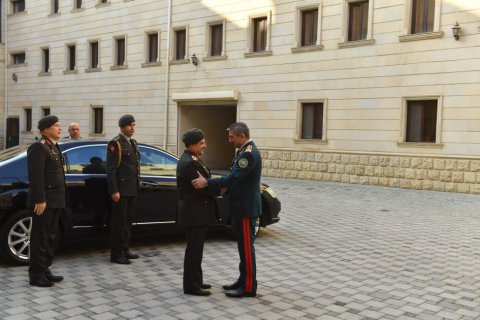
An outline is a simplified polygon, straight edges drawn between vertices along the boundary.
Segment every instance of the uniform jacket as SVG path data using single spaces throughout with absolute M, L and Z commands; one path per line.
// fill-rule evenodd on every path
M 28 207 L 34 207 L 35 203 L 47 202 L 47 208 L 66 208 L 66 190 L 64 168 L 63 169 L 64 161 L 63 156 L 60 149 L 57 144 L 53 142 L 43 135 L 40 140 L 32 144 L 27 151 L 29 183 L 29 191 L 27 201 Z
M 191 181 L 198 177 L 197 170 L 205 177 L 211 177 L 210 171 L 202 162 L 199 158 L 189 151 L 184 151 L 177 165 L 177 169 L 176 174 L 177 178 L 178 204 L 178 224 L 182 226 L 205 225 L 209 224 L 214 221 L 216 209 L 215 195 L 219 194 L 219 191 L 215 191 L 207 189 L 196 189 L 192 186 Z
M 140 153 L 138 150 L 137 143 L 134 139 L 130 139 L 131 143 L 121 134 L 112 139 L 107 146 L 107 154 L 106 169 L 109 193 L 112 194 L 119 192 L 121 196 L 137 196 L 139 189 L 139 167 Z M 121 152 L 121 160 L 119 165 L 119 155 Z M 120 145 L 121 150 L 120 152 L 118 142 Z
M 260 186 L 261 173 L 262 169 L 262 160 L 259 151 L 253 141 L 249 141 L 239 150 L 233 160 L 230 174 L 220 178 L 208 179 L 208 188 L 212 190 L 218 190 L 221 188 L 228 188 L 229 200 L 229 214 L 233 217 L 257 217 L 261 216 L 262 210 Z

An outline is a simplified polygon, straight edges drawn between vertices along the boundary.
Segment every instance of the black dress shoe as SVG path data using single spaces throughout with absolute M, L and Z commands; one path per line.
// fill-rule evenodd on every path
M 125 254 L 125 258 L 128 259 L 138 259 L 139 257 L 139 255 L 128 252 L 126 253 Z
M 236 290 L 241 287 L 241 283 L 238 281 L 230 285 L 222 285 L 223 289 L 228 290 Z
M 50 281 L 46 278 L 39 278 L 37 279 L 30 279 L 30 285 L 40 287 L 51 287 L 55 284 L 54 283 Z
M 202 288 L 200 289 L 211 289 L 212 287 L 210 284 L 202 283 L 200 287 Z
M 196 289 L 192 290 L 185 290 L 184 293 L 190 295 L 203 296 L 207 296 L 211 294 L 211 292 L 206 290 L 200 289 Z
M 50 271 L 50 273 L 46 273 L 46 279 L 50 281 L 51 282 L 59 282 L 63 280 L 65 278 L 62 276 L 53 275 Z
M 257 293 L 253 292 L 245 292 L 243 288 L 241 288 L 241 287 L 236 290 L 232 291 L 226 291 L 225 294 L 226 296 L 235 298 L 248 297 L 255 297 Z
M 111 257 L 111 262 L 117 263 L 120 264 L 131 264 L 131 262 L 127 259 L 124 257 Z

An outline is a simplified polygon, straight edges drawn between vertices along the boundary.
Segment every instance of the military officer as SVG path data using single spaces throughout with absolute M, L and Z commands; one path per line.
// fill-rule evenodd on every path
M 133 116 L 128 114 L 121 117 L 119 120 L 120 133 L 110 141 L 107 147 L 107 155 L 106 168 L 108 187 L 112 200 L 111 231 L 111 262 L 122 264 L 130 264 L 130 259 L 137 259 L 139 256 L 130 252 L 129 248 L 131 232 L 131 227 L 137 206 L 137 198 L 139 190 L 139 164 L 140 154 L 138 150 L 137 143 L 132 137 L 135 131 L 135 120 Z
M 27 152 L 29 184 L 29 191 L 27 199 L 28 206 L 32 211 L 32 226 L 30 240 L 30 256 L 29 277 L 31 286 L 50 287 L 55 283 L 63 280 L 62 276 L 54 275 L 49 268 L 51 266 L 54 255 L 56 231 L 59 223 L 60 216 L 66 206 L 66 191 L 64 169 L 63 170 L 64 160 L 57 142 L 61 137 L 61 129 L 58 118 L 52 114 L 39 120 L 38 127 L 41 133 L 41 138 L 30 146 Z
M 207 179 L 198 171 L 199 177 L 191 182 L 195 188 L 206 188 L 217 191 L 223 188 L 228 188 L 229 198 L 229 212 L 233 220 L 233 224 L 235 231 L 240 259 L 239 269 L 240 275 L 236 282 L 230 285 L 224 285 L 225 294 L 230 297 L 252 297 L 256 296 L 257 285 L 256 276 L 256 263 L 254 245 L 254 236 L 255 222 L 256 218 L 261 216 L 261 211 L 262 207 L 261 203 L 260 182 L 262 166 L 262 161 L 259 151 L 254 143 L 250 138 L 248 126 L 244 123 L 238 122 L 229 126 L 228 131 L 229 141 L 237 148 L 237 152 L 232 162 L 232 167 L 229 175 L 219 178 L 211 178 Z
M 210 179 L 210 170 L 205 166 L 200 157 L 204 152 L 206 148 L 205 135 L 200 129 L 194 128 L 184 133 L 182 140 L 186 148 L 177 165 L 177 188 L 179 197 L 178 204 L 178 224 L 184 228 L 186 239 L 186 245 L 184 261 L 183 288 L 185 294 L 204 296 L 210 295 L 210 291 L 204 290 L 212 287 L 203 282 L 203 274 L 201 266 L 203 254 L 204 243 L 208 225 L 214 221 L 216 208 L 214 196 L 219 193 L 208 189 L 195 189 L 190 182 L 197 177 L 197 170 L 204 176 Z

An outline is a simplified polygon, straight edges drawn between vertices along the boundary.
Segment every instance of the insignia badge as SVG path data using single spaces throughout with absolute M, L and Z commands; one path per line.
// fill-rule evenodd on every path
M 194 155 L 192 155 L 192 159 L 196 161 L 198 161 L 198 157 L 197 157 Z
M 247 152 L 251 152 L 252 150 L 252 146 L 250 145 L 249 144 L 245 150 Z
M 115 147 L 114 146 L 110 146 L 109 148 L 111 152 L 112 150 L 112 153 L 115 149 Z
M 45 144 L 45 140 L 41 140 L 40 143 Z
M 248 160 L 246 158 L 242 158 L 238 160 L 238 164 L 240 168 L 244 168 L 248 166 Z

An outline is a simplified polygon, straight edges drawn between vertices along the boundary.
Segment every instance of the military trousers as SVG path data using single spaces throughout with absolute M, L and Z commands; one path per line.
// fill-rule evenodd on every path
M 111 251 L 111 258 L 116 258 L 125 257 L 125 253 L 129 252 L 130 241 L 132 228 L 135 212 L 137 208 L 137 197 L 121 196 L 119 202 L 112 202 L 111 227 L 110 237 Z
M 257 288 L 256 273 L 256 261 L 254 245 L 255 233 L 255 222 L 256 218 L 250 217 L 235 217 L 233 218 L 238 250 L 240 258 L 240 262 L 239 266 L 240 276 L 238 280 L 245 292 L 252 293 L 256 293 Z
M 184 227 L 186 240 L 186 245 L 184 261 L 183 287 L 184 291 L 189 291 L 200 290 L 203 282 L 203 273 L 201 265 L 202 264 L 204 244 L 208 226 L 206 225 L 201 225 L 199 226 L 190 226 Z
M 32 220 L 30 240 L 30 254 L 29 275 L 30 279 L 41 279 L 45 278 L 45 274 L 48 273 L 55 253 L 56 233 L 58 228 L 60 215 L 64 209 L 60 208 L 46 208 L 42 215 L 37 215 L 34 213 L 32 207 Z

